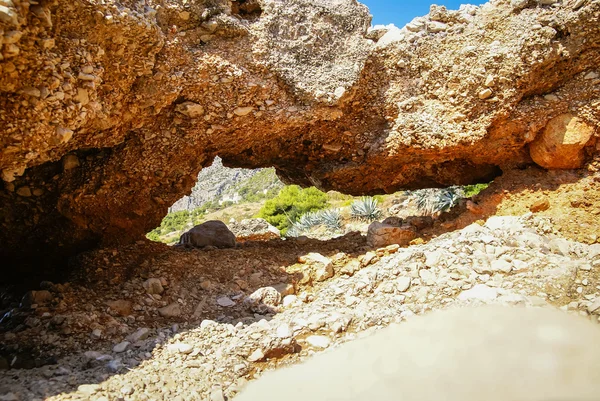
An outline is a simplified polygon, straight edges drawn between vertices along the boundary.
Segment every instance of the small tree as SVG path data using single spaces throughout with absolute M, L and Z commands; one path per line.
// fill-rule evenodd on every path
M 258 217 L 263 218 L 281 231 L 282 235 L 285 235 L 287 231 L 299 218 L 302 214 L 314 211 L 324 209 L 328 206 L 327 195 L 316 188 L 312 187 L 303 189 L 296 185 L 291 185 L 283 188 L 276 197 L 266 202 L 258 213 Z

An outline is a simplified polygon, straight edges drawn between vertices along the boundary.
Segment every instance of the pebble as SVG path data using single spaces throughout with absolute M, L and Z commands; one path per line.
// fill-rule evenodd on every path
M 276 337 L 281 338 L 283 339 L 292 337 L 293 333 L 289 325 L 285 324 L 281 324 L 283 325 L 278 326 L 276 332 Z
M 263 360 L 265 356 L 262 350 L 261 349 L 257 349 L 246 359 L 251 362 L 255 362 Z
M 163 317 L 168 318 L 176 317 L 182 314 L 180 306 L 178 302 L 174 302 L 164 307 L 158 309 L 158 313 Z
M 410 288 L 411 284 L 411 278 L 407 276 L 401 276 L 396 280 L 397 288 L 399 292 L 405 292 Z
M 97 384 L 81 384 L 83 385 L 79 385 L 77 389 L 78 391 L 87 395 L 91 395 L 95 393 L 101 389 L 101 386 Z
M 597 299 L 588 306 L 587 311 L 591 314 L 600 314 L 600 297 L 597 298 Z
M 148 294 L 155 294 L 159 295 L 163 293 L 164 289 L 162 285 L 161 280 L 157 278 L 148 278 L 143 284 L 144 289 L 145 289 Z
M 218 388 L 219 389 L 213 389 L 211 392 L 210 397 L 210 401 L 225 401 L 225 397 L 222 389 Z
M 491 89 L 487 88 L 482 90 L 478 93 L 478 97 L 483 100 L 490 98 L 492 96 L 493 92 Z
M 308 343 L 314 347 L 319 348 L 327 348 L 331 344 L 331 340 L 327 337 L 319 335 L 312 335 L 308 337 L 307 336 L 306 340 Z
M 150 333 L 150 329 L 146 328 L 140 328 L 126 338 L 132 343 L 137 343 L 135 342 L 141 341 L 149 337 Z
M 216 301 L 219 306 L 226 307 L 231 307 L 236 305 L 236 303 L 232 301 L 229 297 L 224 296 L 217 298 L 217 300 Z
M 130 344 L 130 342 L 126 341 L 124 341 L 118 344 L 113 347 L 113 352 L 117 353 L 121 353 L 125 351 L 128 347 Z
M 189 344 L 185 343 L 176 343 L 172 344 L 168 344 L 166 348 L 170 351 L 174 351 L 178 352 L 182 354 L 191 354 L 193 351 L 193 346 Z
M 459 294 L 458 299 L 464 301 L 475 300 L 487 302 L 495 300 L 498 296 L 498 290 L 487 285 L 483 284 L 478 284 L 469 290 L 463 291 Z

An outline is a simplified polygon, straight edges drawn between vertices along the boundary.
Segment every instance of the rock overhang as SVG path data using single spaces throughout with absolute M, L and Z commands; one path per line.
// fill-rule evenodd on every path
M 198 171 L 219 154 L 227 165 L 252 168 L 274 166 L 285 181 L 356 194 L 391 192 L 399 189 L 464 184 L 489 180 L 504 170 L 533 163 L 528 144 L 538 141 L 550 121 L 568 113 L 594 132 L 577 152 L 583 162 L 594 151 L 600 124 L 600 58 L 598 45 L 600 4 L 596 1 L 523 6 L 499 1 L 453 11 L 434 6 L 430 14 L 385 35 L 377 42 L 366 38 L 370 17 L 367 8 L 351 0 L 301 0 L 244 2 L 244 8 L 225 0 L 184 3 L 173 1 L 125 2 L 47 2 L 30 9 L 17 0 L 10 2 L 11 18 L 2 18 L 3 44 L 0 65 L 0 118 L 4 122 L 0 140 L 2 259 L 16 261 L 34 255 L 41 263 L 58 254 L 58 260 L 91 246 L 134 241 L 158 224 L 168 207 L 193 187 Z

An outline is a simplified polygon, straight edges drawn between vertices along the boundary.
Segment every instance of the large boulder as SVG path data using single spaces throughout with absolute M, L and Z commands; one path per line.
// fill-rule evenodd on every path
M 395 225 L 377 222 L 369 224 L 367 235 L 367 241 L 368 245 L 378 249 L 389 245 L 396 244 L 403 246 L 408 245 L 417 235 L 417 231 L 415 227 L 410 225 Z
M 220 248 L 232 248 L 236 246 L 236 239 L 234 234 L 229 229 L 226 224 L 221 221 L 213 220 L 214 221 L 209 221 L 194 227 L 181 236 L 178 244 L 198 248 L 203 248 L 209 246 Z
M 583 120 L 567 112 L 550 120 L 542 132 L 530 146 L 530 153 L 533 160 L 539 165 L 548 169 L 574 169 L 582 167 L 585 159 L 584 148 L 591 139 L 594 133 L 594 128 Z
M 253 219 L 245 219 L 240 222 L 231 223 L 230 226 L 231 231 L 235 234 L 237 240 L 241 242 L 248 241 L 266 241 L 280 238 L 280 231 L 275 227 L 271 225 L 265 220 L 261 218 L 255 218 Z
M 333 400 L 356 401 L 372 400 L 389 401 L 395 400 L 412 401 L 490 401 L 595 400 L 600 392 L 600 350 L 596 345 L 600 340 L 600 327 L 584 318 L 567 314 L 558 310 L 492 307 L 468 308 L 436 312 L 382 330 L 366 338 L 345 344 L 334 350 L 316 356 L 303 364 L 270 372 L 255 382 L 250 383 L 235 400 L 240 401 L 276 401 Z

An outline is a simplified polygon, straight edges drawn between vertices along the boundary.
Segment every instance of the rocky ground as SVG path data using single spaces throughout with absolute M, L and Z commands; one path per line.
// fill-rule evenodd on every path
M 257 378 L 266 370 L 301 361 L 313 354 L 364 335 L 395 322 L 432 310 L 470 303 L 495 303 L 532 306 L 553 306 L 597 320 L 600 312 L 600 244 L 589 245 L 564 239 L 550 218 L 530 213 L 520 217 L 494 217 L 439 236 L 425 244 L 401 248 L 395 246 L 374 250 L 367 248 L 365 238 L 355 233 L 325 242 L 314 240 L 277 240 L 266 242 L 249 242 L 235 249 L 202 251 L 170 248 L 163 245 L 144 242 L 125 248 L 88 253 L 78 261 L 88 267 L 66 284 L 41 283 L 42 290 L 27 295 L 22 307 L 12 309 L 2 321 L 3 364 L 14 365 L 0 376 L 0 400 L 72 399 L 101 400 L 186 400 L 190 399 L 225 400 L 239 392 L 247 381 Z

